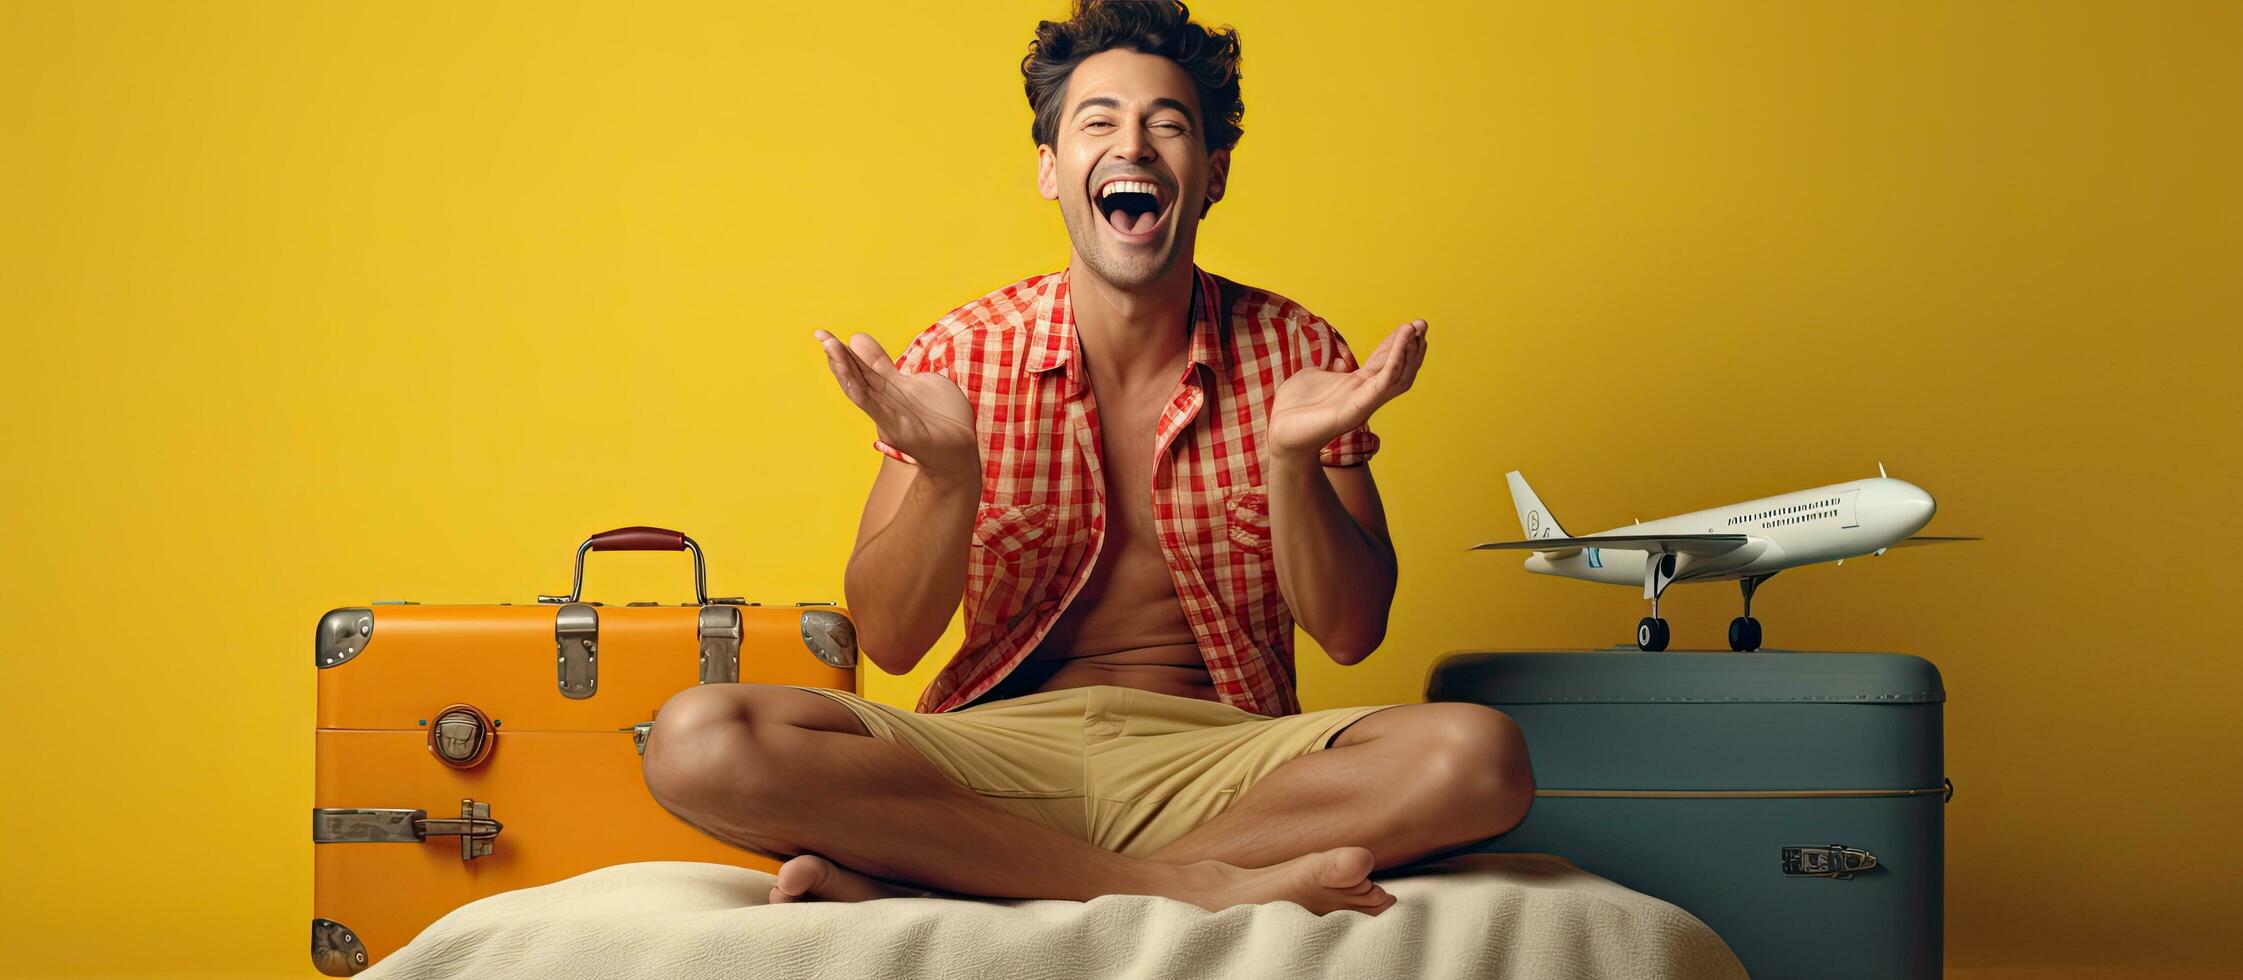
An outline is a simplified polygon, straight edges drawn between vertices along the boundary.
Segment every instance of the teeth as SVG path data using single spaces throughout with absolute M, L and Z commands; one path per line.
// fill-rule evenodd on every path
M 1139 181 L 1120 180 L 1106 184 L 1101 191 L 1101 198 L 1107 197 L 1117 193 L 1140 193 L 1158 196 L 1158 188 L 1154 183 Z

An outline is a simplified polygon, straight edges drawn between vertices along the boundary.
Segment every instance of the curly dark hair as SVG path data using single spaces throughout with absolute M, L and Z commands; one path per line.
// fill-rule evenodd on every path
M 1240 140 L 1243 108 L 1240 92 L 1240 42 L 1237 31 L 1227 24 L 1218 31 L 1191 22 L 1186 4 L 1172 0 L 1075 0 L 1070 20 L 1041 22 L 1022 65 L 1026 94 L 1035 114 L 1031 132 L 1038 146 L 1054 143 L 1069 77 L 1080 61 L 1106 50 L 1125 48 L 1174 60 L 1194 81 L 1202 114 L 1201 127 L 1208 151 L 1230 149 Z

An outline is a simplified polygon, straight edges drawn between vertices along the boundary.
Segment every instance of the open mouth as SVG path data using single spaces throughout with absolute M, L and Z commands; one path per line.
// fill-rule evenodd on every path
M 1158 182 L 1122 177 L 1110 179 L 1098 188 L 1093 201 L 1109 229 L 1120 239 L 1133 243 L 1149 242 L 1164 220 L 1169 199 L 1166 191 Z

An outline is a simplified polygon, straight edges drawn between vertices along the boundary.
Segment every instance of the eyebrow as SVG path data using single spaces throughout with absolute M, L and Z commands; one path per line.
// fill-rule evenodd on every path
M 1119 110 L 1122 106 L 1118 99 L 1107 96 L 1100 96 L 1085 99 L 1077 105 L 1070 117 L 1078 116 L 1088 108 L 1099 107 Z M 1154 109 L 1169 108 L 1182 113 L 1187 119 L 1196 123 L 1196 119 L 1190 107 L 1177 99 L 1164 97 L 1154 99 L 1151 104 Z

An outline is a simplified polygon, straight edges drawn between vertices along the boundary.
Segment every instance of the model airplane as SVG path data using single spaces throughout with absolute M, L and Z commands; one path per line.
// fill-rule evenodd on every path
M 1783 569 L 1886 552 L 1889 548 L 1978 539 L 1916 536 L 1936 512 L 1935 500 L 1919 486 L 1887 477 L 1881 463 L 1878 478 L 1819 487 L 1627 526 L 1580 537 L 1569 536 L 1517 470 L 1506 475 L 1527 540 L 1480 544 L 1475 549 L 1532 550 L 1524 565 L 1531 572 L 1616 584 L 1641 584 L 1652 613 L 1638 624 L 1637 645 L 1643 651 L 1665 650 L 1671 632 L 1659 612 L 1659 598 L 1675 582 L 1739 580 L 1745 609 L 1730 625 L 1729 640 L 1732 651 L 1759 650 L 1763 636 L 1759 622 L 1750 613 L 1756 587 Z

